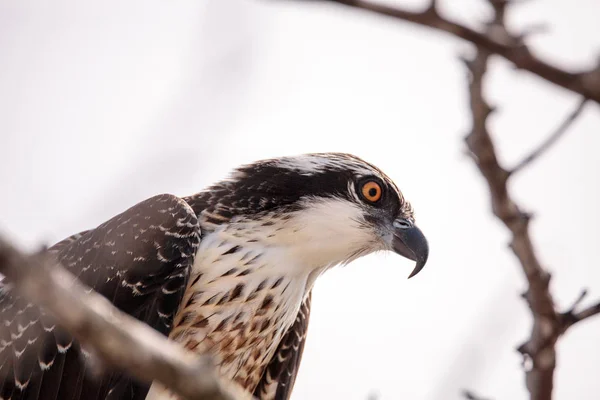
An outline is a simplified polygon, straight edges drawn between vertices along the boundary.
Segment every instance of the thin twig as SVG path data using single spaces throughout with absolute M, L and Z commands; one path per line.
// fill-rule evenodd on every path
M 427 9 L 429 12 L 433 12 L 437 13 L 438 1 L 439 0 L 429 0 L 429 4 L 427 8 Z
M 582 112 L 588 100 L 584 98 L 580 101 L 575 109 L 568 115 L 557 129 L 543 142 L 517 165 L 510 171 L 511 175 L 515 174 L 533 162 L 553 145 L 567 132 L 569 128 Z
M 588 292 L 588 290 L 586 289 L 582 289 L 579 296 L 577 298 L 573 303 L 569 310 L 566 312 L 569 312 L 574 313 L 577 308 L 585 298 L 587 296 Z
M 574 313 L 573 318 L 574 322 L 569 325 L 570 326 L 577 322 L 581 321 L 587 318 L 600 314 L 600 302 L 588 307 L 581 311 L 576 313 Z
M 489 400 L 489 399 L 481 397 L 469 390 L 463 390 L 463 396 L 468 400 Z
M 0 271 L 21 295 L 52 313 L 61 326 L 72 334 L 105 365 L 116 367 L 145 382 L 159 381 L 174 392 L 188 399 L 232 400 L 250 398 L 237 387 L 221 381 L 209 359 L 205 357 L 199 357 L 187 351 L 148 326 L 116 309 L 106 298 L 92 291 L 77 280 L 72 274 L 56 263 L 55 259 L 45 252 L 28 255 L 19 251 L 6 240 L 0 237 Z
M 502 57 L 513 63 L 516 68 L 526 70 L 552 83 L 579 94 L 600 104 L 600 69 L 596 68 L 588 71 L 578 72 L 566 71 L 536 57 L 522 41 L 522 37 L 514 35 L 508 35 L 506 31 L 500 34 L 496 31 L 479 32 L 464 25 L 441 16 L 435 7 L 431 7 L 431 2 L 424 11 L 419 12 L 409 11 L 398 7 L 365 0 L 322 0 L 344 5 L 377 14 L 416 24 L 445 32 L 472 43 L 477 46 Z M 491 0 L 493 6 L 499 5 L 503 7 L 514 2 Z
M 577 309 L 586 296 L 588 291 L 585 288 L 573 304 L 567 311 L 562 313 L 561 316 L 563 332 L 565 331 L 574 324 L 583 320 L 590 317 L 600 314 L 600 302 L 599 302 L 580 311 L 577 311 Z

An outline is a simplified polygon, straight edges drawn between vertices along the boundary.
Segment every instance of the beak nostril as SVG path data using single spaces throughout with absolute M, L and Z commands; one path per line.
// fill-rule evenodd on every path
M 398 219 L 393 222 L 393 226 L 397 229 L 407 229 L 412 227 L 412 225 L 409 221 L 402 219 Z

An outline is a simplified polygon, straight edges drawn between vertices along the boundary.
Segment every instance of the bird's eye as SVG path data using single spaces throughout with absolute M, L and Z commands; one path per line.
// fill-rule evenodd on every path
M 373 203 L 377 202 L 382 196 L 382 188 L 377 182 L 373 181 L 369 181 L 364 183 L 361 189 L 361 193 L 366 200 Z

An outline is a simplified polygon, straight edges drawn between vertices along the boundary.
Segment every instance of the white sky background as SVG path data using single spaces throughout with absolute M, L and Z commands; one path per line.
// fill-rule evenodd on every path
M 517 263 L 507 248 L 508 234 L 491 216 L 487 192 L 480 176 L 464 153 L 463 138 L 470 126 L 464 68 L 456 57 L 470 47 L 439 33 L 337 6 L 308 2 L 250 0 L 97 2 L 57 1 L 53 2 L 0 0 L 0 210 L 0 228 L 28 247 L 53 241 L 94 226 L 148 196 L 163 192 L 185 195 L 199 191 L 239 164 L 266 157 L 321 151 L 350 151 L 378 165 L 394 179 L 416 209 L 418 223 L 429 238 L 431 253 L 428 265 L 416 279 L 405 280 L 413 264 L 393 254 L 377 254 L 329 272 L 316 284 L 309 338 L 293 399 L 364 399 L 373 391 L 383 399 L 459 399 L 462 387 L 496 399 L 526 399 L 523 375 L 515 348 L 530 332 L 530 316 L 518 294 L 526 287 Z M 600 271 L 596 246 L 600 239 L 599 108 L 592 104 L 556 148 L 510 183 L 518 201 L 537 216 L 531 226 L 539 256 L 554 276 L 552 289 L 560 305 L 567 307 L 585 285 L 595 297 L 600 297 Z M 503 163 L 513 164 L 546 136 L 577 103 L 577 97 L 521 72 L 515 72 L 496 61 L 487 82 L 487 94 L 501 110 L 490 122 Z M 552 30 L 531 40 L 538 53 L 564 67 L 591 66 L 600 49 L 597 21 L 600 5 L 596 0 L 530 2 L 513 10 L 512 26 L 519 28 L 528 23 L 547 22 Z M 560 343 L 555 399 L 596 399 L 599 391 L 600 352 L 595 348 L 600 330 L 600 318 L 577 325 Z M 482 1 L 442 1 L 443 11 L 454 18 L 475 23 L 489 14 Z M 422 1 L 396 1 L 414 7 Z

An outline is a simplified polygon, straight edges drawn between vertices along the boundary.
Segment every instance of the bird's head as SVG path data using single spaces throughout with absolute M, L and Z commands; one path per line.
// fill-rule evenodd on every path
M 409 277 L 416 275 L 424 266 L 428 257 L 428 243 L 422 232 L 415 224 L 413 209 L 391 179 L 376 167 L 353 155 L 337 153 L 318 153 L 264 160 L 240 167 L 234 171 L 230 178 L 216 184 L 189 200 L 194 208 L 201 209 L 201 220 L 205 228 L 212 230 L 218 226 L 234 224 L 244 237 L 273 247 L 291 249 L 294 255 L 313 267 L 326 267 L 351 261 L 363 255 L 382 250 L 391 250 L 417 263 Z

